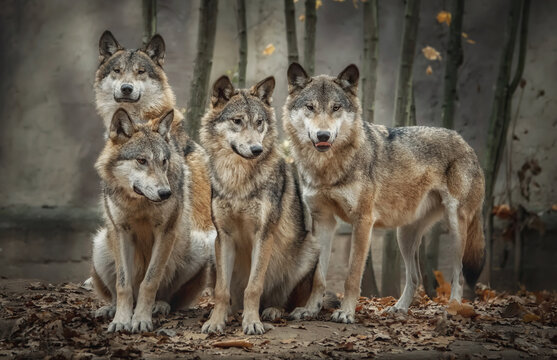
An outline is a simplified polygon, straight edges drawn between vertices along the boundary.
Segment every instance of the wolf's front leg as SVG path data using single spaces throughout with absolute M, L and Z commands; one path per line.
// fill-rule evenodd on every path
M 349 271 L 345 283 L 345 291 L 344 298 L 341 304 L 341 308 L 334 312 L 331 318 L 334 322 L 353 323 L 354 319 L 356 303 L 359 297 L 361 281 L 362 276 L 369 251 L 371 230 L 372 226 L 371 216 L 358 220 L 354 225 L 352 237 L 349 266 Z
M 259 335 L 263 334 L 265 330 L 259 316 L 260 300 L 263 291 L 266 272 L 269 264 L 273 240 L 272 236 L 261 237 L 261 234 L 268 232 L 263 230 L 256 234 L 256 239 L 251 256 L 251 265 L 250 274 L 247 286 L 244 293 L 244 305 L 242 326 L 245 334 L 252 335 L 256 334 Z
M 132 319 L 132 332 L 144 332 L 153 330 L 152 319 L 152 314 L 158 289 L 166 268 L 168 260 L 176 239 L 175 229 L 171 229 L 168 233 L 163 234 L 162 230 L 155 231 L 155 238 L 150 261 L 143 280 L 140 285 L 136 307 Z
M 211 333 L 222 332 L 225 327 L 230 305 L 230 284 L 234 266 L 235 256 L 235 248 L 233 240 L 223 231 L 219 231 L 215 243 L 215 270 L 216 274 L 215 293 L 214 297 L 215 301 L 215 306 L 208 321 L 206 321 L 202 327 L 202 333 Z
M 116 278 L 116 311 L 113 319 L 108 328 L 108 332 L 114 332 L 124 330 L 131 331 L 131 320 L 133 312 L 133 296 L 132 281 L 134 254 L 135 249 L 133 243 L 131 234 L 120 230 L 116 235 L 116 252 L 115 256 Z

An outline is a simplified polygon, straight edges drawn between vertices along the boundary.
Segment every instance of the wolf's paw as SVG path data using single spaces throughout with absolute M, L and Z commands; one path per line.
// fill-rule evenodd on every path
M 243 325 L 243 330 L 245 334 L 250 335 L 261 335 L 265 333 L 265 328 L 262 322 L 260 321 L 244 321 L 242 325 Z
M 170 305 L 167 302 L 159 300 L 157 301 L 156 301 L 153 307 L 152 313 L 153 315 L 158 314 L 165 316 L 169 314 L 171 309 Z
M 108 329 L 107 331 L 110 333 L 124 331 L 131 331 L 131 323 L 129 322 L 125 323 L 116 321 L 114 320 L 109 324 Z
M 354 323 L 354 312 L 350 312 L 340 309 L 337 310 L 335 310 L 331 317 L 331 320 L 335 322 L 349 324 Z
M 116 306 L 114 305 L 105 305 L 107 306 L 103 306 L 95 311 L 95 317 L 98 318 L 111 319 L 114 317 L 116 310 Z
M 135 317 L 135 315 L 132 321 L 132 332 L 135 333 L 145 332 L 149 332 L 153 331 L 153 324 L 151 318 Z
M 316 317 L 318 315 L 319 311 L 320 310 L 315 310 L 305 307 L 297 307 L 290 313 L 289 318 L 292 320 L 308 319 L 312 319 Z
M 261 318 L 262 320 L 273 321 L 280 319 L 282 316 L 283 311 L 281 309 L 274 307 L 270 307 L 265 309 L 262 313 Z
M 386 315 L 387 314 L 390 315 L 402 314 L 404 315 L 408 313 L 408 309 L 402 308 L 400 308 L 395 305 L 388 308 L 384 311 Z
M 202 327 L 202 333 L 223 333 L 226 324 L 224 320 L 220 321 L 218 320 L 214 320 L 212 316 L 211 316 L 208 321 L 205 322 Z

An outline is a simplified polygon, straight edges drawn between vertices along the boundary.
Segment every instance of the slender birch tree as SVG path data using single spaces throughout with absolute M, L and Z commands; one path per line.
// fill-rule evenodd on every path
M 218 0 L 201 0 L 200 7 L 200 14 L 198 27 L 197 50 L 194 66 L 194 74 L 190 90 L 190 94 L 186 116 L 186 128 L 189 134 L 193 139 L 197 140 L 199 136 L 198 132 L 200 125 L 200 120 L 203 115 L 207 101 L 207 96 L 212 65 L 217 22 L 218 6 Z

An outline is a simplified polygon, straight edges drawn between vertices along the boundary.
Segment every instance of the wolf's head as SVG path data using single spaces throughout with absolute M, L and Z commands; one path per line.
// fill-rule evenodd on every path
M 351 129 L 357 126 L 354 122 L 359 121 L 360 105 L 357 96 L 357 90 L 359 74 L 358 68 L 354 65 L 350 65 L 339 74 L 336 78 L 324 75 L 309 77 L 300 64 L 292 63 L 287 72 L 289 87 L 289 95 L 285 107 L 284 127 L 287 132 L 302 144 L 311 144 L 317 151 L 326 152 L 332 147 L 350 141 Z
M 129 115 L 124 109 L 120 109 L 113 116 L 109 131 L 109 138 L 105 147 L 95 166 L 101 177 L 108 185 L 122 190 L 131 197 L 145 197 L 154 202 L 164 201 L 172 195 L 172 191 L 167 174 L 169 170 L 172 154 L 172 144 L 170 143 L 169 132 L 174 116 L 173 109 L 159 120 L 140 125 L 134 124 Z
M 271 106 L 271 98 L 275 85 L 275 77 L 269 77 L 261 81 L 250 89 L 235 90 L 232 84 L 227 76 L 222 76 L 214 83 L 211 100 L 211 109 L 203 120 L 203 129 L 201 133 L 202 142 L 205 147 L 227 152 L 233 152 L 245 159 L 255 159 L 271 151 L 273 143 L 276 137 L 276 129 L 274 111 Z
M 135 114 L 153 112 L 156 117 L 161 112 L 173 106 L 174 97 L 162 67 L 165 55 L 165 44 L 163 38 L 159 35 L 155 35 L 145 47 L 139 50 L 122 48 L 110 31 L 105 31 L 102 35 L 99 42 L 100 62 L 96 75 L 95 88 L 98 110 L 106 121 L 105 125 L 108 126 L 110 118 L 118 108 L 124 108 L 128 111 Z

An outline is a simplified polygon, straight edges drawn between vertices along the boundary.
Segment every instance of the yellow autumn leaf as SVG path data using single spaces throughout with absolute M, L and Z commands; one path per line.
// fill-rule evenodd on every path
M 264 50 L 263 50 L 262 54 L 268 56 L 274 53 L 275 50 L 275 46 L 272 44 L 268 44 Z
M 323 5 L 322 0 L 316 0 L 315 6 L 316 10 L 320 8 Z
M 437 14 L 436 18 L 439 23 L 445 23 L 448 25 L 450 25 L 451 21 L 451 13 L 446 11 L 441 11 Z
M 294 3 L 297 3 L 299 1 L 297 0 L 293 0 Z
M 462 37 L 466 39 L 468 38 L 468 34 L 464 32 L 462 32 Z
M 476 41 L 475 41 L 471 39 L 467 39 L 467 41 L 466 39 L 467 43 L 472 44 L 476 44 Z
M 298 21 L 304 21 L 305 19 L 305 14 L 301 14 L 303 15 L 300 15 L 298 19 L 300 20 Z
M 553 211 L 557 211 L 557 204 L 553 204 L 551 207 L 551 208 Z
M 422 51 L 425 57 L 429 60 L 440 60 L 442 59 L 440 53 L 432 47 L 431 46 L 427 46 L 423 48 Z
M 429 65 L 426 69 L 426 73 L 427 75 L 431 75 L 433 72 L 431 65 Z

